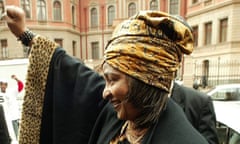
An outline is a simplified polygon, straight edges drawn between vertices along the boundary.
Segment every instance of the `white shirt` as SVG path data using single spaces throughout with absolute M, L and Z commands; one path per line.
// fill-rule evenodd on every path
M 8 89 L 10 88 L 6 89 L 6 93 L 4 93 L 0 92 L 0 97 L 1 95 L 4 100 L 5 109 L 7 116 L 10 120 L 16 120 L 20 118 L 20 114 L 19 105 L 18 100 L 17 102 L 18 90 L 16 89 Z

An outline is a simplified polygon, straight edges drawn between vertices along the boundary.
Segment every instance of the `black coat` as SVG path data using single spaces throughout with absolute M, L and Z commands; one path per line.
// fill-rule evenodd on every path
M 219 142 L 216 127 L 216 118 L 213 103 L 210 97 L 203 93 L 188 87 L 182 86 L 176 83 L 174 83 L 173 91 L 172 94 L 171 98 L 182 107 L 183 111 L 184 111 L 187 118 L 194 127 L 206 138 L 209 143 L 210 144 L 218 144 Z
M 104 100 L 102 98 L 102 92 L 105 85 L 104 79 L 97 73 L 92 70 L 86 66 L 80 61 L 71 57 L 72 56 L 67 55 L 63 49 L 59 48 L 55 52 L 52 59 L 49 70 L 46 89 L 44 101 L 43 112 L 40 135 L 40 144 L 86 144 L 90 135 L 92 128 L 99 113 L 102 109 L 105 104 Z
M 0 104 L 0 144 L 10 144 L 11 140 L 9 134 L 7 125 L 4 112 L 3 106 Z
M 148 131 L 144 137 L 143 144 L 208 144 L 205 138 L 194 128 L 192 126 L 186 118 L 183 112 L 179 106 L 174 102 L 170 98 L 169 100 L 166 109 L 162 114 L 157 124 L 153 125 Z M 120 132 L 121 128 L 124 123 L 124 121 L 119 120 L 115 111 L 111 104 L 107 104 L 101 113 L 97 121 L 91 136 L 89 144 L 109 144 L 110 140 L 116 136 Z

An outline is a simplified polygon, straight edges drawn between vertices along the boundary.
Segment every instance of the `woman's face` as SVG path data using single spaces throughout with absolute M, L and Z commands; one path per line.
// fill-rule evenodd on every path
M 118 118 L 124 120 L 133 120 L 138 116 L 139 112 L 139 110 L 134 107 L 130 102 L 127 102 L 126 97 L 128 94 L 129 88 L 128 84 L 129 84 L 127 77 L 125 74 L 115 69 L 108 64 L 104 62 L 103 67 L 103 71 L 104 77 L 106 81 L 106 85 L 103 92 L 103 97 L 104 99 L 108 99 L 110 101 L 117 113 Z

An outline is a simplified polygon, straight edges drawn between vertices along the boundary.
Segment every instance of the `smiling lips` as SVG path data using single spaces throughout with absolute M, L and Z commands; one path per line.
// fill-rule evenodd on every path
M 116 111 L 119 109 L 121 102 L 116 100 L 115 101 L 111 101 L 111 103 Z

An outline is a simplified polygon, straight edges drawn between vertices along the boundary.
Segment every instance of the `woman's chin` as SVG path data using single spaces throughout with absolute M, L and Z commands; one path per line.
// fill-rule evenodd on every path
M 117 112 L 117 115 L 118 119 L 123 120 L 127 120 L 126 116 L 122 113 L 121 112 Z

